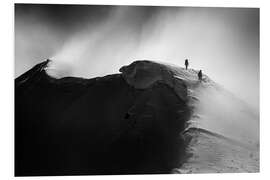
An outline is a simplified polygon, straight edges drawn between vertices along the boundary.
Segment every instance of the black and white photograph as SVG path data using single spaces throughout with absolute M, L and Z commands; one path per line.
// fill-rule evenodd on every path
M 231 173 L 260 173 L 260 7 L 215 7 L 181 6 L 88 4 L 46 4 L 14 3 L 14 176 L 61 176 L 177 174 L 180 179 L 182 174 Z

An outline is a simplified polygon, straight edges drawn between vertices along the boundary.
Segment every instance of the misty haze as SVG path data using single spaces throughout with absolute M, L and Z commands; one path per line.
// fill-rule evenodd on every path
M 70 175 L 152 174 L 187 173 L 220 173 L 259 172 L 259 109 L 259 8 L 188 7 L 81 5 L 19 4 L 15 4 L 15 176 Z

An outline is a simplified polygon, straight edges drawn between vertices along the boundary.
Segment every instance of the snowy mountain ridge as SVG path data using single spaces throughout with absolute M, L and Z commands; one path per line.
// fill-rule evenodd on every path
M 175 173 L 186 173 L 229 172 L 257 172 L 259 168 L 259 118 L 245 103 L 216 83 L 210 79 L 207 75 L 203 75 L 203 80 L 200 82 L 197 75 L 198 71 L 191 69 L 187 70 L 183 68 L 171 65 L 162 64 L 150 61 L 136 61 L 131 64 L 120 69 L 125 80 L 132 86 L 136 88 L 148 88 L 156 82 L 160 81 L 171 87 L 180 98 L 185 97 L 192 112 L 191 116 L 186 125 L 186 129 L 182 134 L 187 140 L 187 151 L 192 155 L 182 167 L 173 171 Z M 183 90 L 182 86 L 187 86 L 187 95 Z
M 136 61 L 127 66 L 123 66 L 123 67 L 119 69 L 127 83 L 136 88 L 141 89 L 149 88 L 152 85 L 157 82 L 162 82 L 166 84 L 171 87 L 180 98 L 187 96 L 188 98 L 187 100 L 194 113 L 193 118 L 203 118 L 203 116 L 207 116 L 205 108 L 202 109 L 198 109 L 203 103 L 204 107 L 209 107 L 212 105 L 207 102 L 211 102 L 215 105 L 214 107 L 223 109 L 223 111 L 229 110 L 233 111 L 234 109 L 237 111 L 251 111 L 246 104 L 229 92 L 213 81 L 205 74 L 203 76 L 203 80 L 200 82 L 197 75 L 198 71 L 191 69 L 186 70 L 186 69 L 180 67 L 164 64 L 157 63 L 152 61 L 144 60 L 142 61 Z M 211 129 L 210 125 L 203 128 L 214 132 L 217 130 Z M 182 86 L 187 86 L 187 94 L 184 94 Z M 251 116 L 256 116 L 251 112 L 245 112 Z M 226 134 L 218 131 L 218 132 L 225 136 L 230 135 L 230 133 Z M 251 119 L 251 122 L 258 123 L 257 121 Z M 194 122 L 192 127 L 197 127 Z M 240 141 L 244 140 L 238 137 L 238 138 L 239 142 Z M 191 122 L 194 120 L 192 119 L 189 121 Z M 229 102 L 226 101 L 229 99 Z
M 197 75 L 198 71 L 147 60 L 139 60 L 119 69 L 121 73 L 88 79 L 73 77 L 65 77 L 58 79 L 47 74 L 47 70 L 51 68 L 48 60 L 38 64 L 15 80 L 16 94 L 16 104 L 17 124 L 20 123 L 20 130 L 17 134 L 17 139 L 23 137 L 29 133 L 33 133 L 24 139 L 26 143 L 19 144 L 21 148 L 35 146 L 34 142 L 46 137 L 42 133 L 51 132 L 50 139 L 42 139 L 52 146 L 41 146 L 39 153 L 30 148 L 20 157 L 27 157 L 31 154 L 30 160 L 24 163 L 30 166 L 34 165 L 36 161 L 41 162 L 39 169 L 50 170 L 51 166 L 57 162 L 61 164 L 63 159 L 80 159 L 82 153 L 90 158 L 99 157 L 91 165 L 86 159 L 84 165 L 88 171 L 82 173 L 104 174 L 109 173 L 116 173 L 115 169 L 107 169 L 103 172 L 105 166 L 96 167 L 97 162 L 108 163 L 107 158 L 101 159 L 108 153 L 107 149 L 111 149 L 112 157 L 123 159 L 118 163 L 122 169 L 117 173 L 125 173 L 126 164 L 130 165 L 126 172 L 141 173 L 166 172 L 170 169 L 174 173 L 259 172 L 259 117 L 242 101 L 204 74 L 203 80 L 199 81 Z M 60 150 L 64 147 L 75 148 L 70 141 L 66 141 L 70 135 L 68 128 L 79 127 L 73 143 L 83 140 L 79 132 L 90 133 L 87 143 L 80 143 L 81 150 L 79 154 L 71 151 L 65 155 L 59 152 L 44 150 L 47 148 L 56 146 L 52 140 L 56 137 L 61 139 L 57 142 L 63 144 L 56 149 Z M 135 172 L 133 165 L 141 161 L 151 163 L 150 169 L 145 170 L 138 168 Z M 64 170 L 68 168 L 77 168 L 73 161 L 60 166 Z M 164 156 L 163 160 L 159 161 L 155 156 L 150 156 L 150 161 L 141 157 L 147 157 L 154 152 L 157 157 Z M 96 142 L 102 144 L 93 151 L 93 146 L 86 144 Z M 135 153 L 137 158 L 131 160 L 128 151 Z M 47 153 L 50 160 L 44 159 L 39 154 Z M 104 133 L 104 139 L 101 140 L 96 131 Z M 17 163 L 23 171 L 26 165 Z M 24 126 L 34 130 L 25 132 Z M 39 117 L 41 124 L 36 123 L 36 117 Z M 46 131 L 36 131 L 36 129 L 44 129 L 45 126 Z M 92 151 L 101 153 L 91 155 Z M 108 162 L 115 163 L 113 158 Z M 162 167 L 167 163 L 169 167 Z M 141 148 L 145 150 L 138 153 Z M 102 170 L 100 173 L 95 168 Z M 106 151 L 102 152 L 105 146 Z M 83 159 L 77 163 L 82 163 Z M 126 159 L 130 159 L 127 164 Z

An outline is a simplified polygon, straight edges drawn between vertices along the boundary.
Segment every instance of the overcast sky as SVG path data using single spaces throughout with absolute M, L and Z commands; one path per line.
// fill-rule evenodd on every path
M 259 106 L 259 9 L 255 8 L 206 8 L 184 7 L 148 7 L 122 6 L 48 5 L 33 5 L 15 4 L 15 76 L 18 76 L 36 64 L 47 58 L 52 58 L 50 74 L 57 77 L 69 76 L 92 77 L 114 73 L 118 73 L 120 67 L 138 59 L 145 59 L 161 61 L 178 65 L 184 67 L 184 59 L 189 58 L 191 68 L 200 69 L 211 78 L 247 102 L 258 110 Z

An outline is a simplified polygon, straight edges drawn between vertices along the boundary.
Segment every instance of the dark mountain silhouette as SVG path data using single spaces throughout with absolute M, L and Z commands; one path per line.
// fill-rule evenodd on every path
M 185 125 L 191 114 L 187 102 L 187 88 L 183 80 L 178 79 L 178 87 L 170 86 L 170 82 L 159 77 L 153 81 L 146 78 L 147 86 L 134 87 L 129 79 L 129 75 L 123 73 L 88 79 L 69 77 L 56 79 L 47 75 L 45 69 L 50 61 L 44 61 L 22 75 L 15 79 L 15 176 L 50 175 L 98 175 L 121 174 L 143 174 L 170 173 L 172 169 L 180 166 L 185 157 L 185 146 L 183 138 L 180 134 L 185 130 Z M 137 71 L 136 77 L 152 77 L 151 74 Z M 174 88 L 178 89 L 181 94 L 175 93 Z
M 212 80 L 204 72 L 201 80 L 198 80 L 198 71 L 193 69 L 186 69 L 172 65 L 145 60 L 136 61 L 119 69 L 121 73 L 89 79 L 70 77 L 58 79 L 49 76 L 46 72 L 50 61 L 48 60 L 37 65 L 19 77 L 15 79 L 15 176 L 47 175 L 94 175 L 127 174 L 197 173 L 259 172 L 259 116 L 243 101 Z

